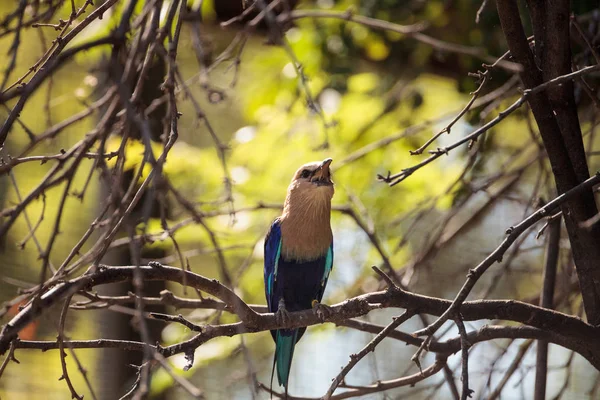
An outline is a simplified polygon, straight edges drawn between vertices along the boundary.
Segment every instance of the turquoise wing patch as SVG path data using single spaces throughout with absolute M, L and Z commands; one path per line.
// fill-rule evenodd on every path
M 325 263 L 324 274 L 321 283 L 324 287 L 329 277 L 331 271 L 333 267 L 333 243 L 332 243 L 328 250 L 326 257 Z

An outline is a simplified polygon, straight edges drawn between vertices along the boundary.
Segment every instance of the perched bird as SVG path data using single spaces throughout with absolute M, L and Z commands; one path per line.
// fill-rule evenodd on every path
M 330 170 L 332 160 L 328 158 L 321 162 L 308 163 L 297 170 L 288 188 L 282 215 L 273 221 L 265 241 L 264 271 L 265 291 L 269 311 L 275 313 L 279 323 L 285 323 L 289 318 L 288 312 L 312 309 L 322 320 L 329 312 L 328 307 L 320 304 L 333 263 L 333 237 L 330 224 L 331 201 L 334 191 Z M 288 390 L 288 381 L 295 344 L 300 340 L 306 328 L 272 330 L 271 334 L 276 344 L 271 383 L 276 368 L 279 385 L 284 385 L 286 397 Z

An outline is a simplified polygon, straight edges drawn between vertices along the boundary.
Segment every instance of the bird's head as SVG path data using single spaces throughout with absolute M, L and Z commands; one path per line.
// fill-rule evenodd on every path
M 291 213 L 296 215 L 320 213 L 318 211 L 329 212 L 334 191 L 334 187 L 331 178 L 330 166 L 332 159 L 328 158 L 320 162 L 314 162 L 306 164 L 299 168 L 294 175 L 288 188 L 287 195 L 284 207 L 284 214 Z
M 331 178 L 330 166 L 332 159 L 328 158 L 322 161 L 307 163 L 299 168 L 294 175 L 288 189 L 288 197 L 293 197 L 297 196 L 305 199 L 308 201 L 326 201 L 330 202 L 334 192 L 334 187 Z

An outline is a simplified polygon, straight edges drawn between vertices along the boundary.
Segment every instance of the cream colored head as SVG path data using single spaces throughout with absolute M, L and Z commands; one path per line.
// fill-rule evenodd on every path
M 331 179 L 330 166 L 332 159 L 329 158 L 321 162 L 313 162 L 304 165 L 297 170 L 288 188 L 286 203 L 286 207 L 292 206 L 295 207 L 322 207 L 326 204 L 330 204 L 334 191 L 333 183 Z
M 334 193 L 334 187 L 331 179 L 330 166 L 332 160 L 329 158 L 321 162 L 313 162 L 304 165 L 297 170 L 288 188 L 287 194 L 281 219 L 282 239 L 282 251 L 285 258 L 304 260 L 316 259 L 326 253 L 332 241 L 332 234 L 330 224 L 331 201 Z

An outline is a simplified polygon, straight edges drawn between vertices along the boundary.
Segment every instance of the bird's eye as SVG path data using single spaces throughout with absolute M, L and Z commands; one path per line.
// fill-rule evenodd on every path
M 308 178 L 310 176 L 311 172 L 308 170 L 306 169 L 302 171 L 301 176 L 303 178 Z

